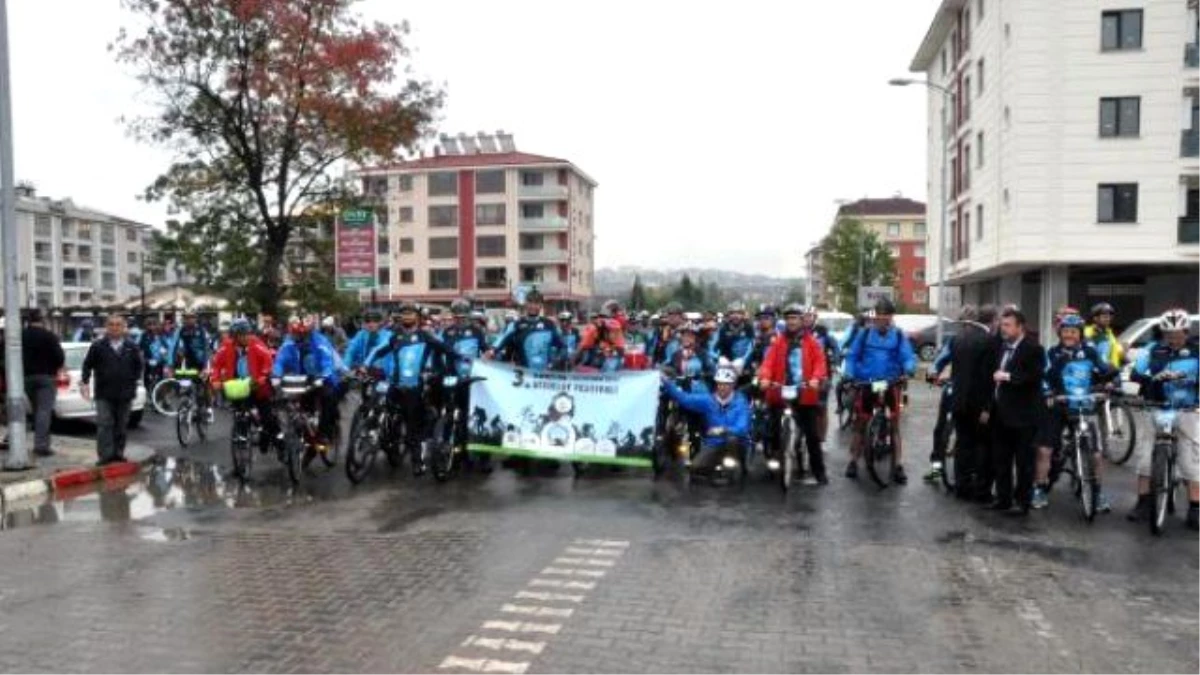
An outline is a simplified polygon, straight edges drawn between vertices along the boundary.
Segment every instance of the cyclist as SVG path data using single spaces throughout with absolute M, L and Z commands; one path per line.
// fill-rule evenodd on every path
M 710 470 L 724 451 L 733 444 L 744 467 L 747 451 L 751 446 L 751 408 L 745 396 L 735 390 L 737 374 L 732 367 L 724 366 L 717 370 L 714 377 L 716 388 L 715 393 L 697 390 L 690 393 L 684 391 L 664 376 L 663 392 L 701 423 L 704 431 L 700 450 L 693 463 L 694 471 L 703 472 Z
M 677 332 L 678 342 L 678 347 L 671 353 L 670 360 L 664 364 L 672 369 L 678 376 L 691 379 L 691 389 L 707 389 L 706 380 L 713 374 L 715 367 L 714 362 L 709 352 L 699 344 L 697 327 L 689 322 L 680 326 Z
M 575 365 L 593 369 L 600 372 L 615 372 L 620 370 L 624 363 L 624 337 L 619 321 L 613 317 L 609 308 L 604 308 L 594 314 L 591 323 L 583 330 L 579 345 L 573 360 Z
M 471 305 L 469 300 L 461 298 L 452 302 L 450 309 L 452 321 L 444 330 L 441 338 L 448 351 L 458 356 L 453 368 L 458 377 L 464 379 L 470 377 L 473 362 L 480 358 L 486 347 L 487 336 L 484 331 L 471 317 Z M 465 386 L 461 386 L 446 394 L 454 394 L 454 403 L 460 411 L 458 432 L 460 438 L 466 438 L 469 415 L 469 389 Z M 482 471 L 487 472 L 491 470 L 489 454 L 481 454 L 473 457 Z
M 563 347 L 557 361 L 564 370 L 568 370 L 578 350 L 581 337 L 579 329 L 574 324 L 574 314 L 569 311 L 562 311 L 558 316 L 559 331 L 562 337 Z
M 756 373 L 762 364 L 770 344 L 778 333 L 775 328 L 777 311 L 774 305 L 765 302 L 757 307 L 756 316 L 755 336 L 750 356 L 746 365 L 745 372 Z
M 369 309 L 363 313 L 362 319 L 363 323 L 362 327 L 349 342 L 346 347 L 343 358 L 346 368 L 353 370 L 365 367 L 369 355 L 376 349 L 389 342 L 391 335 L 390 331 L 382 327 L 382 313 L 377 309 Z
M 1115 316 L 1115 310 L 1112 305 L 1106 302 L 1101 302 L 1091 307 L 1091 323 L 1085 328 L 1084 337 L 1099 354 L 1101 359 L 1118 369 L 1122 367 L 1124 359 L 1123 350 L 1111 327 L 1112 322 Z
M 302 320 L 292 320 L 288 327 L 288 335 L 276 354 L 272 370 L 272 378 L 300 375 L 323 380 L 324 384 L 316 393 L 319 415 L 318 444 L 328 445 L 336 441 L 334 437 L 339 416 L 338 406 L 340 385 L 339 358 L 333 346 L 323 334 L 314 329 L 312 323 Z
M 950 387 L 946 386 L 952 377 L 946 371 L 954 359 L 954 341 L 952 336 L 945 336 L 943 344 L 926 375 L 926 380 L 931 384 L 935 382 L 943 387 L 939 400 L 939 405 L 933 435 L 933 443 L 930 459 L 930 468 L 922 478 L 927 482 L 937 482 L 941 477 L 944 468 L 946 429 L 954 404 Z M 974 307 L 966 304 L 960 311 L 959 320 L 965 322 L 974 322 L 978 316 Z
M 187 367 L 201 371 L 206 369 L 211 355 L 210 348 L 211 344 L 205 329 L 198 324 L 196 312 L 188 310 L 184 315 L 184 323 L 173 335 L 168 346 L 168 352 L 171 362 L 171 367 Z
M 821 445 L 818 421 L 818 408 L 821 398 L 821 388 L 828 375 L 824 349 L 813 332 L 805 327 L 805 317 L 810 312 L 798 304 L 793 304 L 784 309 L 785 331 L 774 338 L 758 372 L 758 380 L 766 391 L 766 398 L 770 411 L 770 436 L 773 444 L 778 444 L 780 424 L 784 406 L 791 405 L 796 422 L 805 439 L 813 478 L 822 485 L 828 482 Z M 802 386 L 798 399 L 790 402 L 781 399 L 779 386 Z
M 717 344 L 719 319 L 716 313 L 709 311 L 705 311 L 703 315 L 703 319 L 698 331 L 697 338 L 699 343 L 710 355 L 715 361 L 717 358 Z
M 532 289 L 526 295 L 524 309 L 526 314 L 509 325 L 489 354 L 499 354 L 502 359 L 536 372 L 546 370 L 551 366 L 556 354 L 562 353 L 563 345 L 562 336 L 555 324 L 543 316 L 544 298 L 538 289 Z
M 334 316 L 327 316 L 321 322 L 321 331 L 330 341 L 336 349 L 340 350 L 344 348 L 348 340 L 345 330 L 340 326 Z
M 145 384 L 149 390 L 152 383 L 162 378 L 169 346 L 169 336 L 164 334 L 157 320 L 150 316 L 145 322 L 145 328 L 139 340 L 139 344 L 146 366 L 146 371 L 144 376 Z
M 845 357 L 844 375 L 850 381 L 863 384 L 883 379 L 895 383 L 879 398 L 869 390 L 860 387 L 856 405 L 856 418 L 854 423 L 850 453 L 851 458 L 845 473 L 847 478 L 857 478 L 857 461 L 862 452 L 865 428 L 876 405 L 887 405 L 892 411 L 895 463 L 893 482 L 902 485 L 908 482 L 902 463 L 902 447 L 900 429 L 901 382 L 915 373 L 916 360 L 911 343 L 902 331 L 891 324 L 895 309 L 890 299 L 882 298 L 875 305 L 872 328 L 860 331 L 850 344 Z
M 868 328 L 874 315 L 872 310 L 863 310 L 855 319 L 847 331 L 840 347 L 841 357 L 845 357 L 850 346 L 863 331 Z
M 714 350 L 717 356 L 731 362 L 736 370 L 741 372 L 750 360 L 754 349 L 755 335 L 754 329 L 746 320 L 746 308 L 744 302 L 736 301 L 729 305 L 725 323 L 718 329 Z
M 624 368 L 628 370 L 644 370 L 649 367 L 648 344 L 651 338 L 651 330 L 649 326 L 650 315 L 644 310 L 637 314 L 636 319 L 631 325 L 630 329 L 625 332 L 625 347 Z
M 1065 395 L 1077 390 L 1090 391 L 1095 384 L 1111 380 L 1116 377 L 1117 371 L 1100 357 L 1096 350 L 1083 341 L 1084 321 L 1079 315 L 1067 314 L 1058 324 L 1059 343 L 1047 351 L 1043 390 L 1047 398 L 1047 420 L 1045 426 L 1046 435 L 1038 444 L 1035 468 L 1036 472 L 1031 507 L 1039 510 L 1048 506 L 1049 474 L 1053 449 L 1060 444 L 1063 431 L 1068 422 L 1068 411 L 1066 407 L 1056 405 L 1053 397 Z M 1101 447 L 1094 447 L 1097 486 L 1102 477 Z M 1102 491 L 1097 501 L 1097 510 L 1103 512 L 1112 511 L 1107 497 Z
M 651 337 L 648 347 L 652 363 L 657 364 L 662 364 L 670 361 L 674 351 L 678 348 L 678 340 L 677 331 L 684 324 L 683 306 L 677 302 L 669 302 L 663 310 L 663 320 Z
M 279 430 L 278 420 L 271 408 L 271 389 L 269 381 L 273 366 L 273 356 L 263 341 L 253 334 L 249 321 L 244 318 L 236 318 L 230 324 L 228 337 L 214 355 L 212 361 L 212 386 L 214 391 L 219 391 L 226 380 L 247 378 L 252 380 L 252 401 L 264 431 L 260 436 L 260 451 L 265 452 L 269 449 L 270 440 L 277 437 Z
M 1187 481 L 1189 505 L 1186 524 L 1192 529 L 1200 529 L 1200 442 L 1196 434 L 1200 420 L 1196 412 L 1200 382 L 1200 344 L 1194 336 L 1188 337 L 1189 315 L 1185 309 L 1172 309 L 1160 316 L 1158 327 L 1162 337 L 1146 347 L 1139 355 L 1133 371 L 1133 379 L 1141 385 L 1143 397 L 1148 401 L 1170 402 L 1173 407 L 1180 409 L 1177 420 L 1177 472 L 1179 477 Z M 1137 504 L 1128 516 L 1134 522 L 1151 516 L 1152 505 L 1150 478 L 1152 453 L 1150 444 L 1142 449 L 1137 462 Z

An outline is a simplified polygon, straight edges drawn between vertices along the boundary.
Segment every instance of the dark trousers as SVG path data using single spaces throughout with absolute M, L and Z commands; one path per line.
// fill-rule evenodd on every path
M 993 462 L 996 491 L 996 500 L 1002 504 L 1016 503 L 1023 507 L 1028 507 L 1031 499 L 1035 451 L 1033 445 L 1036 426 L 1009 426 L 998 422 L 993 424 L 992 442 Z M 1014 494 L 1013 482 L 1014 460 L 1016 475 L 1016 486 Z
M 422 395 L 422 389 L 418 387 L 412 387 L 393 390 L 391 401 L 394 410 L 397 411 L 405 426 L 404 443 L 414 463 L 419 462 L 421 458 L 421 443 L 426 437 L 427 414 Z
M 100 461 L 116 459 L 123 459 L 126 442 L 126 433 L 132 404 L 132 400 L 95 399 L 96 412 L 97 442 L 98 457 Z
M 825 476 L 826 472 L 821 444 L 819 417 L 821 411 L 819 406 L 809 406 L 794 404 L 792 409 L 798 432 L 807 449 L 809 460 L 809 469 L 814 477 Z M 780 448 L 782 429 L 781 424 L 783 413 L 782 409 L 774 407 L 770 409 L 770 435 L 767 441 L 774 448 Z M 801 452 L 799 439 L 796 443 L 797 455 Z
M 953 405 L 953 397 L 947 393 L 944 387 L 939 402 L 939 406 L 933 436 L 933 446 L 930 458 L 930 463 L 939 463 L 944 460 L 946 449 L 946 431 L 950 423 L 949 418 Z M 955 424 L 956 436 L 959 428 Z
M 966 498 L 990 494 L 993 471 L 992 460 L 988 451 L 990 444 L 988 440 L 989 428 L 979 422 L 979 412 L 969 411 L 954 416 L 953 421 L 956 439 L 955 471 L 959 496 Z
M 34 428 L 34 443 L 33 448 L 35 452 L 40 451 L 44 452 L 50 450 L 50 430 L 57 389 L 56 377 L 49 375 L 30 375 L 25 378 L 25 388 L 26 394 L 33 408 Z

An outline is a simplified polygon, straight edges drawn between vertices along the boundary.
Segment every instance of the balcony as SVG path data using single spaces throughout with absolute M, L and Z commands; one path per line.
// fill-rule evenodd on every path
M 1192 216 L 1183 216 L 1178 219 L 1178 227 L 1177 240 L 1179 244 L 1195 244 L 1200 243 L 1200 216 L 1194 215 Z
M 1181 131 L 1181 157 L 1187 158 L 1200 156 L 1200 129 L 1192 129 Z
M 540 218 L 520 217 L 519 222 L 519 231 L 552 232 L 568 230 L 568 218 L 555 215 L 546 215 Z
M 1185 68 L 1195 68 L 1200 67 L 1200 42 L 1185 43 L 1184 52 L 1184 64 Z
M 564 200 L 568 198 L 569 194 L 568 186 L 555 183 L 551 184 L 533 185 L 520 185 L 518 195 L 520 200 Z
M 531 287 L 536 287 L 539 291 L 545 295 L 556 295 L 568 292 L 568 286 L 567 282 L 555 281 L 521 281 L 520 285 Z
M 544 248 L 542 249 L 524 249 L 519 252 L 519 262 L 523 264 L 528 263 L 567 263 L 569 259 L 569 250 L 558 248 Z

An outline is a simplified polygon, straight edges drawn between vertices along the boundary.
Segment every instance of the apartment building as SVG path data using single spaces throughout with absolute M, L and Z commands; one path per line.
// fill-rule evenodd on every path
M 836 220 L 853 219 L 861 223 L 887 246 L 895 262 L 895 300 L 905 310 L 915 313 L 928 311 L 929 305 L 928 289 L 926 283 L 926 250 L 927 232 L 925 204 L 900 196 L 886 198 L 864 198 L 839 205 Z
M 832 299 L 829 293 L 825 277 L 823 247 L 820 242 L 811 247 L 805 252 L 806 290 L 805 298 L 809 304 L 821 308 L 827 308 L 832 306 Z
M 943 0 L 910 65 L 910 71 L 924 74 L 928 82 L 928 175 L 930 251 L 945 247 L 947 285 L 960 289 L 962 302 L 1018 302 L 1041 331 L 1050 326 L 1054 309 L 1065 304 L 1087 307 L 1103 299 L 1118 308 L 1118 325 L 1177 305 L 1196 310 L 1198 278 L 1198 134 L 1197 0 Z M 928 278 L 936 280 L 940 272 L 937 254 L 926 260 Z M 948 186 L 941 185 L 941 169 L 948 158 Z M 949 214 L 943 231 L 942 203 Z
M 87 308 L 109 306 L 140 296 L 144 282 L 146 292 L 178 283 L 180 279 L 176 269 L 151 266 L 145 259 L 153 246 L 151 226 L 74 204 L 70 199 L 53 199 L 37 196 L 33 186 L 22 185 L 17 188 L 16 212 L 22 305 L 51 309 Z
M 381 301 L 410 300 L 441 303 L 465 294 L 486 305 L 506 304 L 517 285 L 536 286 L 551 302 L 574 303 L 592 296 L 594 269 L 594 191 L 598 183 L 569 161 L 517 151 L 512 136 L 499 131 L 495 134 L 443 136 L 432 154 L 392 165 L 356 170 L 353 175 L 361 179 L 364 193 L 372 200 L 379 234 L 377 299 Z

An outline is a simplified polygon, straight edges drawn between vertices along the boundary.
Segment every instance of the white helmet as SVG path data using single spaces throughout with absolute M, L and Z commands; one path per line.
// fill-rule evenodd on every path
M 730 384 L 735 384 L 737 377 L 735 370 L 731 367 L 721 367 L 716 370 L 714 381 L 719 384 L 723 383 Z
M 322 320 L 321 325 L 324 328 L 332 328 L 336 326 L 336 322 L 333 316 L 327 316 Z
M 1180 331 L 1187 331 L 1189 326 L 1189 317 L 1187 312 L 1182 309 L 1172 309 L 1164 313 L 1159 319 L 1158 326 L 1163 332 Z

